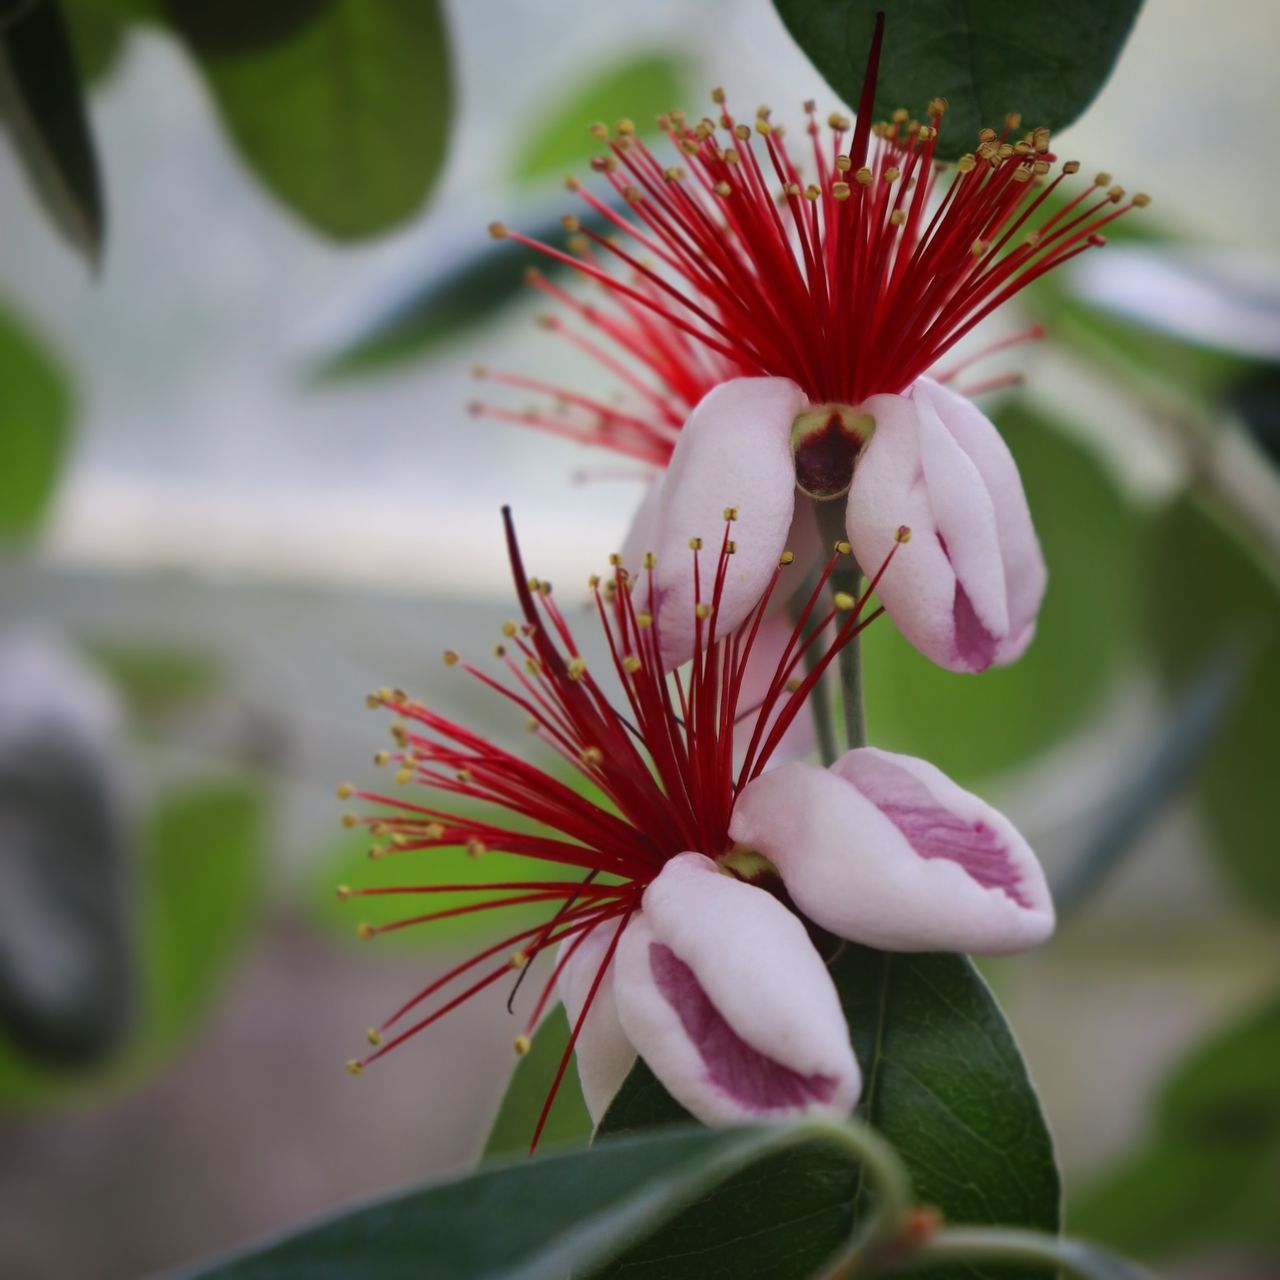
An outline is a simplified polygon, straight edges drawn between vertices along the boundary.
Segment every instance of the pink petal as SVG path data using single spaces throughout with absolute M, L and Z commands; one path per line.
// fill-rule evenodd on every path
M 593 998 L 575 1045 L 575 1056 L 584 1098 L 593 1121 L 598 1124 L 634 1063 L 637 1055 L 619 1023 L 614 990 L 614 965 L 611 961 Z M 558 989 L 572 1031 L 619 926 L 610 920 L 590 931 L 566 959 L 558 978 Z M 561 943 L 561 957 L 572 943 Z
M 735 757 L 739 765 L 749 746 L 759 718 L 759 710 L 777 673 L 794 631 L 794 625 L 785 612 L 775 611 L 762 620 L 748 659 L 738 700 L 739 717 L 734 730 Z M 816 733 L 812 713 L 806 708 L 794 718 L 771 757 L 772 766 L 809 757 L 816 749 Z M 763 734 L 774 724 L 792 695 L 784 692 L 773 708 Z M 799 663 L 795 673 L 803 676 L 805 667 Z
M 665 476 L 650 533 L 651 541 L 627 567 L 638 573 L 644 551 L 656 553 L 655 597 L 648 605 L 657 617 L 664 659 L 672 669 L 692 657 L 695 632 L 694 557 L 688 543 L 693 536 L 705 539 L 700 561 L 703 602 L 709 602 L 725 525 L 724 510 L 732 506 L 739 513 L 730 535 L 736 545 L 715 624 L 715 635 L 727 634 L 743 620 L 758 601 L 786 546 L 795 507 L 795 484 L 790 442 L 791 423 L 808 402 L 796 384 L 781 378 L 741 378 L 716 386 L 694 409 L 681 432 Z
M 945 950 L 993 955 L 1036 946 L 1053 933 L 1054 913 L 1045 877 L 1032 851 L 1007 818 L 923 760 L 864 747 L 847 753 L 828 770 L 796 763 L 763 775 L 745 788 L 736 803 L 729 834 L 741 845 L 761 852 L 776 865 L 797 907 L 813 921 L 842 937 L 890 950 L 911 951 Z
M 616 995 L 619 1018 L 630 1040 L 673 1097 L 704 1123 L 731 1124 L 807 1114 L 848 1115 L 857 1100 L 861 1082 L 838 995 L 799 918 L 765 891 L 720 873 L 712 860 L 691 852 L 672 859 L 645 892 L 643 911 L 628 924 L 617 953 Z
M 878 590 L 879 598 L 905 637 L 930 659 L 951 670 L 974 672 L 1018 657 L 1030 641 L 1046 577 L 1014 462 L 995 427 L 964 398 L 922 377 L 907 396 L 875 395 L 862 407 L 876 419 L 877 428 L 855 470 L 847 511 L 848 534 L 858 560 L 868 572 L 874 572 L 890 552 L 897 527 L 907 524 L 913 539 L 898 551 Z

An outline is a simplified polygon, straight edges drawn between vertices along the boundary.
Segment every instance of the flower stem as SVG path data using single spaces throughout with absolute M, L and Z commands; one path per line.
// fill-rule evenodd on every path
M 855 636 L 841 651 L 837 659 L 846 743 L 847 750 L 866 745 L 867 738 L 859 636 Z M 815 503 L 817 523 L 825 554 L 829 554 L 836 544 L 846 542 L 845 505 L 843 499 Z M 863 577 L 860 567 L 851 553 L 841 556 L 829 580 L 832 593 L 846 593 L 856 599 L 861 589 Z

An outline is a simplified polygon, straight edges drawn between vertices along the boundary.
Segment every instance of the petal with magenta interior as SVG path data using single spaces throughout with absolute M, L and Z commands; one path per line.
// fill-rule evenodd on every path
M 994 426 L 963 398 L 922 377 L 907 395 L 873 395 L 861 408 L 875 418 L 876 428 L 855 469 L 847 507 L 847 530 L 855 555 L 864 565 L 882 562 L 900 525 L 910 526 L 913 538 L 877 589 L 882 603 L 906 638 L 927 657 L 952 671 L 975 672 L 1018 658 L 1030 640 L 1046 577 L 1015 464 Z
M 636 1054 L 618 1019 L 614 988 L 614 965 L 611 961 L 604 971 L 578 1033 L 574 1047 L 583 1095 L 593 1122 L 598 1123 L 635 1062 Z M 611 921 L 593 928 L 579 940 L 561 944 L 561 964 L 557 984 L 571 1029 L 576 1026 L 603 964 L 607 958 L 618 925 Z
M 817 924 L 849 940 L 896 951 L 949 951 L 996 954 L 1028 949 L 1048 939 L 1054 928 L 1054 911 L 1044 875 L 1030 847 L 1006 817 L 922 760 L 867 747 L 848 752 L 827 769 L 795 763 L 764 774 L 744 788 L 736 803 L 729 833 L 741 845 L 761 852 L 775 864 L 796 906 Z
M 697 632 L 696 605 L 711 600 L 719 538 L 727 510 L 737 512 L 731 535 L 737 549 L 730 559 L 714 625 L 717 638 L 733 630 L 756 605 L 786 547 L 795 511 L 795 478 L 790 443 L 791 423 L 808 402 L 797 386 L 786 378 L 739 378 L 715 387 L 693 410 L 679 438 L 663 481 L 651 533 L 653 545 L 641 549 L 656 553 L 651 601 L 645 573 L 636 562 L 627 567 L 641 574 L 640 597 L 657 619 L 665 665 L 672 669 L 692 657 Z M 706 538 L 708 552 L 697 562 L 700 579 L 695 590 L 695 552 L 690 549 L 691 538 Z
M 627 925 L 617 952 L 615 989 L 619 1017 L 629 1039 L 672 1096 L 704 1123 L 726 1124 L 777 1119 L 806 1113 L 847 1116 L 857 1101 L 862 1082 L 838 996 L 825 966 L 798 917 L 767 891 L 720 873 L 713 860 L 688 852 L 670 861 L 645 892 L 643 910 Z

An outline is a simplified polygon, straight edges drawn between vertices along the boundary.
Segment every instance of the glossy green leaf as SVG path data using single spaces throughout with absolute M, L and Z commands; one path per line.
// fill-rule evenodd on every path
M 230 783 L 195 786 L 163 798 L 151 822 L 144 871 L 142 961 L 148 985 L 145 1036 L 156 1045 L 175 1039 L 204 1011 L 250 931 L 261 903 L 264 843 L 264 806 L 258 790 L 245 784 Z
M 519 180 L 535 181 L 579 171 L 589 158 L 602 150 L 599 143 L 588 131 L 591 124 L 602 121 L 612 127 L 619 118 L 630 118 L 642 134 L 656 128 L 655 118 L 681 105 L 689 70 L 679 59 L 657 52 L 637 56 L 605 68 L 544 113 L 538 113 L 534 127 L 517 147 L 514 174 Z
M 970 782 L 992 772 L 1019 765 L 1083 723 L 1107 696 L 1109 682 L 1133 637 L 1138 518 L 1096 458 L 1029 407 L 1019 404 L 1003 408 L 996 420 L 1017 461 L 1049 569 L 1049 584 L 1033 644 L 1017 663 L 976 676 L 951 674 L 929 662 L 904 641 L 887 617 L 870 626 L 864 640 L 868 725 L 873 744 L 925 757 L 959 780 Z
M 463 1179 L 429 1185 L 336 1217 L 239 1257 L 187 1274 L 209 1280 L 331 1280 L 356 1275 L 396 1280 L 543 1280 L 593 1274 L 631 1239 L 658 1231 L 685 1204 L 726 1179 L 749 1177 L 760 1161 L 779 1149 L 793 1152 L 798 1160 L 839 1143 L 841 1127 L 813 1122 L 790 1127 L 743 1130 L 690 1129 L 632 1136 L 576 1151 L 484 1169 Z M 759 1222 L 760 1205 L 738 1204 L 739 1226 Z M 839 1167 L 847 1177 L 852 1159 L 846 1152 Z M 763 1277 L 772 1273 L 753 1269 L 737 1274 Z
M 1235 644 L 1252 660 L 1238 697 L 1223 723 L 1198 785 L 1202 812 L 1219 861 L 1246 903 L 1273 916 L 1280 911 L 1280 860 L 1275 857 L 1273 792 L 1275 731 L 1280 708 L 1280 589 L 1255 553 L 1209 510 L 1185 499 L 1174 504 L 1162 517 L 1150 536 L 1147 572 L 1149 642 L 1169 686 L 1177 694 L 1193 679 L 1197 666 L 1222 647 Z
M 901 106 L 923 121 L 930 101 L 939 95 L 949 102 L 938 143 L 939 154 L 953 157 L 974 148 L 981 127 L 1002 128 L 1007 113 L 1021 113 L 1025 127 L 1064 128 L 1085 110 L 1107 79 L 1136 17 L 1141 0 L 1074 0 L 1052 7 L 1030 7 L 1005 0 L 914 0 L 910 3 L 885 4 L 883 0 L 775 0 L 775 7 L 792 36 L 843 101 L 853 107 L 858 102 L 876 11 L 885 9 L 887 16 L 875 114 L 882 119 Z
M 1071 1199 L 1071 1226 L 1111 1245 L 1159 1260 L 1222 1248 L 1235 1253 L 1254 1249 L 1280 1265 L 1280 1140 L 1280 1000 L 1274 1002 L 1193 1052 L 1170 1076 L 1160 1095 L 1150 1135 L 1144 1146 Z
M 484 1149 L 485 1160 L 525 1154 L 529 1149 L 543 1105 L 551 1089 L 569 1038 L 569 1024 L 562 1005 L 557 1004 L 534 1035 L 530 1049 L 518 1062 L 495 1119 Z M 592 1126 L 580 1088 L 575 1064 L 571 1061 L 566 1070 L 539 1141 L 539 1151 L 546 1151 L 569 1144 L 583 1145 L 591 1136 Z
M 865 1081 L 858 1114 L 885 1137 L 905 1162 L 921 1202 L 938 1206 L 950 1224 L 1003 1224 L 1056 1232 L 1059 1222 L 1060 1186 L 1049 1133 L 1015 1041 L 991 993 L 966 958 L 944 955 L 894 955 L 850 945 L 832 965 Z M 727 1182 L 686 1212 L 660 1236 L 628 1251 L 615 1273 L 653 1275 L 668 1280 L 807 1275 L 849 1234 L 856 1213 L 866 1212 L 859 1176 L 832 1154 L 787 1151 Z M 600 1135 L 675 1123 L 685 1115 L 640 1062 L 601 1123 Z M 742 1232 L 743 1206 L 755 1206 L 755 1229 Z M 1039 1275 L 1035 1270 L 992 1269 L 991 1275 Z M 987 1270 L 971 1266 L 962 1275 L 985 1275 Z
M 443 168 L 452 111 L 452 80 L 445 25 L 438 0 L 278 0 L 273 5 L 251 0 L 165 0 L 166 13 L 196 61 L 236 147 L 264 184 L 308 225 L 339 240 L 357 239 L 387 231 L 419 212 Z
M 53 494 L 67 448 L 73 415 L 73 396 L 66 373 L 38 339 L 13 314 L 0 309 L 0 438 L 4 443 L 4 459 L 0 469 L 0 542 L 24 538 L 35 532 Z
M 95 266 L 101 253 L 105 224 L 104 208 L 96 154 L 84 103 L 74 49 L 57 0 L 36 0 L 12 14 L 0 29 L 0 118 L 8 128 L 33 189 L 56 227 Z

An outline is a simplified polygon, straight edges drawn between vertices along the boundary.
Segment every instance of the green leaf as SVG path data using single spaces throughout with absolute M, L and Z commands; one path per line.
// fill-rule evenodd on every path
M 575 171 L 601 149 L 589 132 L 589 126 L 597 121 L 612 125 L 620 118 L 631 118 L 641 134 L 656 129 L 655 117 L 678 107 L 687 82 L 688 66 L 670 54 L 652 52 L 614 64 L 574 90 L 546 113 L 539 113 L 535 126 L 517 148 L 514 176 L 522 181 L 535 181 Z
M 255 921 L 262 891 L 264 805 L 256 787 L 229 782 L 194 786 L 163 798 L 153 818 L 147 842 L 144 879 L 142 956 L 148 985 L 145 1036 L 157 1048 L 178 1038 L 206 1008 Z
M 1002 129 L 1006 113 L 1021 113 L 1025 127 L 1061 129 L 1079 117 L 1104 84 L 1129 33 L 1141 0 L 1077 0 L 1050 8 L 1030 8 L 1003 0 L 914 0 L 909 4 L 886 5 L 882 0 L 775 0 L 775 7 L 796 42 L 844 102 L 857 107 L 876 11 L 888 11 L 875 107 L 877 119 L 902 106 L 923 121 L 931 98 L 942 96 L 950 103 L 938 141 L 938 155 L 954 157 L 975 147 L 979 128 Z
M 166 0 L 166 13 L 194 57 L 212 93 L 222 119 L 244 159 L 273 193 L 310 226 L 339 240 L 359 239 L 387 231 L 421 210 L 442 169 L 452 111 L 452 80 L 445 26 L 438 0 L 280 0 L 270 5 L 254 0 Z
M 1003 1224 L 1057 1231 L 1061 1191 L 1049 1132 L 1014 1039 L 991 993 L 966 958 L 947 955 L 892 955 L 852 945 L 830 966 L 845 1008 L 865 1082 L 858 1113 L 894 1147 L 907 1166 L 920 1202 L 937 1206 L 950 1224 Z M 723 1185 L 655 1238 L 628 1252 L 616 1271 L 630 1275 L 642 1267 L 662 1279 L 808 1275 L 850 1233 L 855 1207 L 865 1213 L 861 1179 L 832 1154 L 787 1151 Z M 600 1135 L 676 1122 L 683 1113 L 640 1062 L 601 1123 Z M 735 1231 L 735 1207 L 743 1202 L 769 1207 L 749 1236 Z M 970 1266 L 963 1275 L 987 1275 L 987 1270 Z M 992 1269 L 993 1276 L 1017 1273 Z
M 1049 585 L 1032 646 L 1019 662 L 973 677 L 946 672 L 917 653 L 885 618 L 870 627 L 864 639 L 868 722 L 872 741 L 879 747 L 923 756 L 966 783 L 1023 762 L 1081 725 L 1101 703 L 1132 637 L 1138 551 L 1137 518 L 1097 459 L 1027 405 L 1017 404 L 1002 408 L 996 421 L 1016 458 L 1049 569 Z
M 389 1280 L 538 1280 L 593 1274 L 631 1239 L 657 1231 L 689 1201 L 742 1170 L 749 1172 L 776 1150 L 791 1151 L 800 1160 L 822 1148 L 842 1150 L 840 1167 L 847 1177 L 852 1165 L 843 1126 L 809 1121 L 795 1126 L 741 1130 L 688 1129 L 635 1136 L 545 1158 L 488 1168 L 461 1179 L 428 1185 L 331 1218 L 275 1243 L 187 1274 L 211 1280 L 330 1280 L 359 1274 Z M 735 1222 L 742 1231 L 759 1222 L 760 1205 L 738 1203 Z M 771 1273 L 754 1268 L 737 1274 L 762 1277 Z M 793 1267 L 786 1275 L 808 1274 Z
M 1151 533 L 1147 569 L 1149 642 L 1168 686 L 1176 695 L 1187 687 L 1199 665 L 1225 646 L 1239 645 L 1252 661 L 1239 695 L 1222 725 L 1197 788 L 1203 816 L 1223 868 L 1246 904 L 1271 915 L 1280 914 L 1280 860 L 1275 857 L 1273 809 L 1275 714 L 1280 702 L 1280 592 L 1264 565 L 1213 511 L 1185 498 L 1167 509 Z
M 562 1005 L 557 1004 L 534 1035 L 529 1051 L 519 1060 L 501 1104 L 484 1149 L 484 1160 L 525 1154 L 529 1149 L 541 1110 L 552 1086 L 569 1038 L 569 1025 Z M 575 1066 L 571 1061 L 559 1086 L 539 1143 L 539 1151 L 546 1151 L 559 1146 L 584 1144 L 591 1137 L 592 1125 L 581 1091 Z
M 4 443 L 4 461 L 0 469 L 0 542 L 29 537 L 35 532 L 53 494 L 67 446 L 73 415 L 73 396 L 67 376 L 51 354 L 13 314 L 0 309 L 0 438 Z
M 1071 1226 L 1116 1247 L 1160 1259 L 1223 1248 L 1231 1251 L 1258 1250 L 1280 1264 L 1280 1219 L 1274 1211 L 1280 1200 L 1280 1000 L 1272 1000 L 1268 1006 L 1210 1040 L 1173 1071 L 1161 1092 L 1147 1144 L 1071 1199 Z
M 83 99 L 74 50 L 56 0 L 35 0 L 23 9 L 14 11 L 0 28 L 0 118 L 7 125 L 32 187 L 55 226 L 95 267 L 101 254 L 105 226 L 104 209 L 96 155 Z

